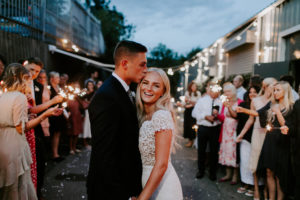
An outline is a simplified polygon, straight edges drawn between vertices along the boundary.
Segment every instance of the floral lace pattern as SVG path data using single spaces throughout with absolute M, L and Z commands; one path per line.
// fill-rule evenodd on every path
M 170 112 L 165 110 L 158 110 L 153 114 L 152 119 L 143 123 L 140 129 L 139 144 L 139 149 L 141 154 L 143 166 L 153 166 L 155 163 L 155 133 L 162 130 L 170 130 L 174 131 L 174 123 Z

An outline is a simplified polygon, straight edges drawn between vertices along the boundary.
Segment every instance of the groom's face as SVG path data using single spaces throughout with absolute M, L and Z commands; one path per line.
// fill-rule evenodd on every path
M 129 78 L 130 76 L 131 81 L 137 83 L 139 83 L 145 76 L 147 72 L 147 62 L 146 53 L 136 53 L 135 55 L 130 57 L 127 64 L 128 65 L 127 72 Z

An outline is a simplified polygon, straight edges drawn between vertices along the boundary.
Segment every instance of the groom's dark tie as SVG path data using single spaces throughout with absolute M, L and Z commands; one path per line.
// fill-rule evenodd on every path
M 133 104 L 134 104 L 134 98 L 132 94 L 132 91 L 129 89 L 127 92 L 130 99 Z

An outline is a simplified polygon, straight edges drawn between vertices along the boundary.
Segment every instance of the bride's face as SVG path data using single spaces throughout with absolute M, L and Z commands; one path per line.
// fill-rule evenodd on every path
M 148 72 L 144 79 L 142 80 L 140 88 L 140 93 L 142 101 L 146 104 L 154 104 L 162 95 L 163 97 L 164 90 L 164 86 L 163 81 L 159 74 L 157 72 L 153 72 L 152 70 L 152 72 Z

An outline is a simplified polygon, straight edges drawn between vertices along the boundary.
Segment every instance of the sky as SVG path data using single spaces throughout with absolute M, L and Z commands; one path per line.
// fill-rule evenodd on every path
M 111 5 L 116 6 L 117 10 L 123 13 L 128 23 L 136 26 L 136 31 L 131 39 L 147 46 L 150 50 L 161 43 L 181 54 L 185 54 L 194 48 L 199 47 L 205 48 L 221 37 L 235 28 L 245 22 L 267 6 L 274 2 L 274 0 L 111 0 Z

